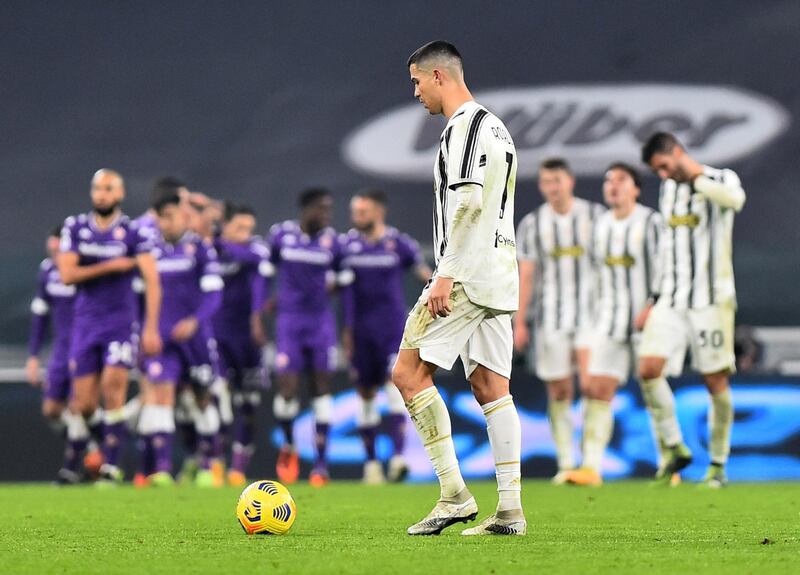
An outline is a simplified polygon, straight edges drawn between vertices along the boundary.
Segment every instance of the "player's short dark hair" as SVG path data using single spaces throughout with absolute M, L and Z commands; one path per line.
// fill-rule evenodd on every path
M 388 203 L 388 199 L 387 194 L 383 191 L 379 189 L 375 188 L 368 188 L 358 191 L 355 195 L 355 197 L 363 198 L 368 199 L 384 207 L 386 207 Z
M 550 171 L 560 170 L 564 171 L 571 175 L 573 174 L 572 170 L 567 160 L 561 157 L 551 157 L 545 159 L 540 162 L 539 167 L 540 170 L 552 170 Z
M 648 164 L 654 155 L 660 153 L 668 153 L 672 151 L 676 145 L 682 147 L 678 139 L 673 134 L 666 132 L 656 132 L 649 137 L 647 141 L 643 144 L 641 152 L 641 159 L 643 163 Z
M 458 61 L 459 65 L 463 67 L 462 57 L 456 47 L 451 43 L 441 40 L 436 40 L 427 43 L 414 51 L 409 57 L 407 61 L 407 68 L 414 64 L 418 66 L 424 61 L 433 57 L 447 57 L 454 58 Z
M 225 222 L 229 222 L 238 215 L 248 215 L 256 217 L 255 210 L 250 206 L 245 204 L 232 202 L 227 199 L 224 203 L 223 218 Z
M 173 205 L 175 206 L 179 205 L 181 200 L 180 196 L 176 190 L 169 191 L 167 190 L 163 190 L 158 197 L 154 199 L 152 207 L 156 212 L 157 214 L 161 215 L 166 207 Z
M 51 229 L 49 234 L 48 237 L 60 237 L 63 228 L 64 227 L 60 224 Z
M 301 209 L 304 209 L 314 204 L 318 201 L 324 198 L 331 197 L 331 192 L 325 188 L 319 187 L 312 187 L 301 192 L 298 198 L 298 204 Z
M 626 172 L 632 179 L 634 184 L 637 188 L 641 190 L 642 184 L 641 177 L 639 173 L 635 168 L 628 164 L 623 162 L 615 162 L 610 164 L 606 170 L 606 172 L 617 169 Z
M 164 197 L 169 197 L 173 195 L 178 195 L 179 189 L 188 187 L 185 182 L 174 176 L 165 176 L 157 179 L 154 182 L 151 189 L 151 205 L 155 210 L 157 204 L 159 204 Z

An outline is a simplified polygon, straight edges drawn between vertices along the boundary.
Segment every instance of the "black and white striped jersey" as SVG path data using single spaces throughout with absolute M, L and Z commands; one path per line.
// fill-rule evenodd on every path
M 662 226 L 661 216 L 653 209 L 637 204 L 632 212 L 625 218 L 618 220 L 610 210 L 598 218 L 595 228 L 592 254 L 598 276 L 598 293 L 596 309 L 595 333 L 620 342 L 629 341 L 633 331 L 633 321 L 655 294 L 659 284 L 659 236 Z
M 536 324 L 547 331 L 572 332 L 592 327 L 593 319 L 595 280 L 591 257 L 594 229 L 597 220 L 606 209 L 599 204 L 575 197 L 570 210 L 564 214 L 556 213 L 547 202 L 527 215 L 521 221 L 517 231 L 519 242 L 518 256 L 520 260 L 536 262 L 533 294 Z

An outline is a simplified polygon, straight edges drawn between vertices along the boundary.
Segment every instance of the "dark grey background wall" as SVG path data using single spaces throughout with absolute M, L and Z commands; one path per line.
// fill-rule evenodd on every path
M 294 193 L 310 184 L 327 184 L 337 196 L 336 225 L 346 226 L 346 199 L 356 187 L 382 184 L 392 195 L 392 219 L 425 242 L 429 237 L 430 183 L 420 179 L 384 178 L 359 171 L 343 161 L 342 142 L 369 119 L 412 100 L 404 59 L 421 43 L 440 36 L 455 42 L 464 53 L 470 85 L 478 91 L 514 86 L 648 82 L 734 86 L 774 99 L 787 113 L 788 128 L 759 149 L 729 164 L 743 179 L 750 198 L 736 226 L 736 258 L 742 321 L 757 324 L 800 324 L 798 231 L 800 126 L 800 85 L 795 81 L 800 23 L 800 3 L 786 2 L 464 2 L 260 2 L 245 0 L 238 2 L 3 2 L 0 8 L 0 195 L 2 202 L 0 233 L 0 299 L 3 303 L 0 343 L 23 341 L 31 286 L 46 232 L 68 214 L 86 209 L 89 177 L 99 166 L 115 167 L 127 177 L 130 213 L 144 210 L 147 185 L 157 175 L 177 172 L 197 190 L 250 202 L 258 209 L 264 231 L 269 223 L 294 215 Z M 540 201 L 531 177 L 518 182 L 517 218 Z M 599 200 L 598 174 L 580 179 L 579 193 Z M 653 203 L 658 183 L 648 179 L 644 199 Z

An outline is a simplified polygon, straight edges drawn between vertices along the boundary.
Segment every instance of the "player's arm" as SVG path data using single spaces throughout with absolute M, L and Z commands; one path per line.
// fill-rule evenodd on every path
M 647 221 L 645 232 L 646 249 L 644 250 L 645 264 L 650 271 L 650 283 L 647 287 L 647 304 L 634 320 L 634 328 L 639 331 L 643 330 L 653 306 L 658 300 L 660 293 L 661 280 L 663 276 L 660 263 L 662 250 L 661 241 L 663 226 L 663 220 L 658 212 L 651 215 Z
M 222 291 L 224 283 L 219 273 L 219 267 L 215 250 L 204 241 L 198 247 L 197 251 L 198 267 L 201 271 L 199 285 L 202 296 L 196 310 L 189 316 L 179 321 L 174 327 L 171 334 L 172 339 L 176 341 L 185 341 L 193 337 L 202 323 L 211 319 L 221 306 L 222 302 Z
M 29 355 L 25 366 L 27 381 L 34 386 L 41 384 L 39 355 L 44 341 L 50 316 L 50 299 L 47 294 L 46 287 L 47 275 L 44 269 L 39 275 L 37 291 L 30 308 L 32 316 L 29 343 Z
M 516 234 L 518 242 L 519 298 L 518 310 L 514 316 L 514 347 L 519 352 L 525 351 L 530 341 L 530 331 L 528 325 L 529 308 L 533 299 L 535 271 L 538 253 L 535 237 L 536 225 L 535 214 L 529 214 L 520 222 Z
M 696 177 L 693 181 L 694 190 L 722 207 L 732 209 L 737 212 L 741 211 L 746 199 L 746 195 L 736 174 L 729 170 L 724 170 L 719 181 L 702 174 Z
M 62 282 L 68 285 L 83 283 L 106 275 L 117 273 L 125 273 L 135 268 L 137 264 L 133 258 L 125 257 L 114 258 L 94 264 L 83 266 L 79 265 L 79 255 L 75 252 L 61 252 L 57 258 L 57 263 Z
M 141 275 L 145 288 L 144 296 L 145 302 L 145 308 L 144 323 L 142 331 L 142 349 L 146 355 L 153 355 L 160 352 L 162 344 L 158 329 L 162 295 L 159 275 L 157 269 L 155 257 L 149 252 L 137 253 L 135 260 Z

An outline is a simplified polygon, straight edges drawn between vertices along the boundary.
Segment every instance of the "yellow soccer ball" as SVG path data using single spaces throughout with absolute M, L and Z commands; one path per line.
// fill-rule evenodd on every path
M 297 512 L 295 502 L 286 487 L 276 481 L 262 480 L 251 484 L 242 491 L 237 503 L 236 512 L 239 523 L 247 534 L 281 535 L 287 532 L 295 521 Z

